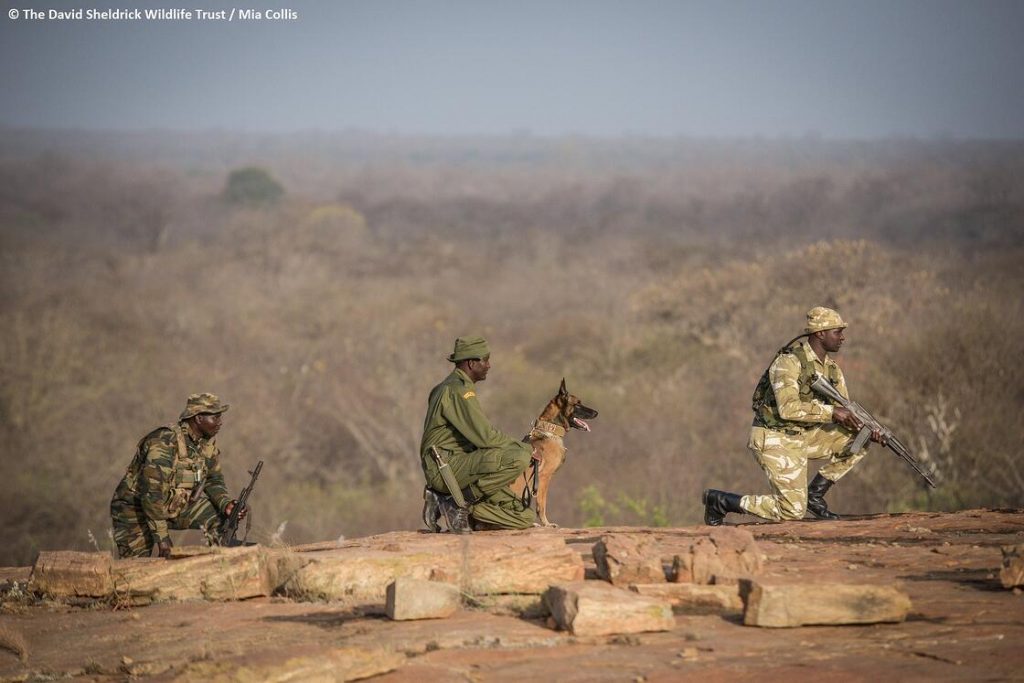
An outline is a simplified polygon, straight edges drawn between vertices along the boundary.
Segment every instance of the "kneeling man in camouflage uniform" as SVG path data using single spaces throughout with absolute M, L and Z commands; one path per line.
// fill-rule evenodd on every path
M 214 439 L 222 424 L 222 416 L 229 406 L 210 393 L 190 394 L 185 409 L 175 424 L 155 429 L 140 440 L 133 458 L 111 501 L 111 513 L 115 540 L 120 558 L 149 556 L 155 543 L 161 557 L 169 556 L 172 545 L 168 530 L 202 529 L 209 540 L 213 538 L 221 521 L 231 513 L 235 501 L 229 499 L 219 461 L 219 452 Z
M 740 495 L 712 489 L 704 490 L 702 500 L 705 506 L 705 524 L 721 525 L 727 513 L 748 513 L 775 521 L 801 519 L 807 509 L 818 519 L 839 519 L 838 515 L 829 510 L 824 498 L 829 489 L 863 457 L 865 449 L 851 456 L 846 449 L 863 425 L 847 408 L 831 405 L 812 391 L 811 384 L 818 374 L 828 379 L 845 398 L 849 396 L 843 373 L 829 354 L 837 353 L 844 342 L 846 324 L 835 310 L 816 306 L 807 313 L 807 324 L 803 333 L 780 350 L 756 387 L 753 398 L 754 417 L 748 447 L 768 478 L 771 491 L 769 495 Z M 807 485 L 807 459 L 828 460 Z M 874 431 L 871 439 L 881 443 L 882 433 Z
M 484 414 L 476 396 L 475 383 L 484 381 L 490 368 L 490 352 L 486 341 L 481 336 L 456 339 L 454 351 L 447 359 L 456 365 L 454 371 L 430 392 L 421 445 L 422 466 L 426 479 L 424 520 L 431 531 L 440 531 L 437 520 L 442 512 L 451 531 L 461 533 L 477 528 L 524 528 L 533 526 L 535 513 L 512 493 L 508 485 L 524 473 L 531 461 L 532 446 L 507 435 L 492 426 Z M 434 446 L 455 478 L 467 507 L 459 507 L 448 495 L 450 491 L 431 452 Z

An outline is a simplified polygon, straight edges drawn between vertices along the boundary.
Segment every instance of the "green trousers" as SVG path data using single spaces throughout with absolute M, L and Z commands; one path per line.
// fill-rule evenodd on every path
M 461 489 L 469 488 L 474 497 L 482 500 L 470 506 L 470 514 L 475 520 L 504 528 L 516 529 L 532 527 L 536 518 L 533 510 L 524 506 L 519 498 L 510 490 L 509 485 L 525 472 L 530 463 L 531 457 L 530 451 L 515 445 L 507 447 L 479 449 L 469 453 L 447 453 L 447 461 Z M 423 461 L 428 486 L 442 495 L 449 495 L 448 490 L 434 462 L 429 457 Z
M 116 498 L 111 501 L 111 512 L 114 540 L 120 558 L 137 557 L 149 557 L 157 540 L 149 529 L 141 506 L 135 500 Z M 189 505 L 175 518 L 168 520 L 168 528 L 176 530 L 201 529 L 208 535 L 214 534 L 222 518 L 208 498 L 204 494 L 195 502 Z

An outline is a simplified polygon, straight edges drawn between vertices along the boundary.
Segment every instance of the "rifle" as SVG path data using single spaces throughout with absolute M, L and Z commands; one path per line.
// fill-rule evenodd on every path
M 936 485 L 931 477 L 922 467 L 906 446 L 898 439 L 892 431 L 882 424 L 857 402 L 843 397 L 833 385 L 819 374 L 811 384 L 811 388 L 834 404 L 841 406 L 849 410 L 863 425 L 851 444 L 849 450 L 852 455 L 858 453 L 871 436 L 873 430 L 877 430 L 881 432 L 886 447 L 890 449 L 893 453 L 908 463 L 927 483 L 931 487 L 935 489 Z
M 262 459 L 257 464 L 254 470 L 250 471 L 251 479 L 248 486 L 241 491 L 230 514 L 221 525 L 218 537 L 218 545 L 232 547 L 246 545 L 248 530 L 247 526 L 245 537 L 240 541 L 236 538 L 240 516 L 246 508 L 247 501 L 254 487 L 263 465 Z

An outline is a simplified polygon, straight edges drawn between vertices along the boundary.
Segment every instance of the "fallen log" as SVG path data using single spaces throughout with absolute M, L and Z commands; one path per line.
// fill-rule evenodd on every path
M 32 591 L 59 599 L 76 597 L 111 598 L 133 602 L 199 599 L 216 600 L 234 600 L 269 595 L 273 587 L 270 583 L 265 555 L 260 547 L 216 548 L 202 554 L 177 559 L 141 558 L 115 560 L 105 553 L 88 553 L 65 551 L 42 551 L 34 565 L 30 585 Z
M 41 551 L 34 565 L 30 578 L 29 587 L 33 592 L 59 599 L 74 597 L 107 597 L 113 592 L 113 580 L 111 574 L 111 567 L 113 560 L 108 553 L 91 553 L 71 551 Z
M 340 601 L 351 605 L 384 606 L 387 586 L 399 577 L 445 582 L 456 586 L 468 595 L 541 594 L 553 583 L 582 579 L 584 574 L 583 562 L 579 554 L 566 546 L 563 538 L 546 535 L 481 534 L 463 536 L 426 534 L 402 538 L 372 547 L 349 547 L 296 555 L 288 568 L 280 586 L 281 593 L 295 598 Z

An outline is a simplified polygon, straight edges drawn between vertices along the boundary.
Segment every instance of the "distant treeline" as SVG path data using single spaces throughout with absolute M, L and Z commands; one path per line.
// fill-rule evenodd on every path
M 416 453 L 428 390 L 450 370 L 444 358 L 457 334 L 482 333 L 492 342 L 494 369 L 479 393 L 487 413 L 505 431 L 521 436 L 565 376 L 570 390 L 601 411 L 591 434 L 570 434 L 568 459 L 553 485 L 551 518 L 562 525 L 697 523 L 702 486 L 763 492 L 764 479 L 745 449 L 752 387 L 779 344 L 798 333 L 804 311 L 817 304 L 836 306 L 851 323 L 841 358 L 854 396 L 887 422 L 938 472 L 939 488 L 929 493 L 897 459 L 877 450 L 829 495 L 833 508 L 847 512 L 1024 505 L 1024 369 L 1024 310 L 1024 148 L 1019 142 L 755 140 L 721 141 L 563 138 L 418 139 L 352 134 L 280 135 L 44 132 L 6 129 L 0 137 L 0 548 L 0 564 L 28 563 L 39 548 L 107 547 L 108 500 L 141 435 L 176 416 L 191 391 L 214 391 L 233 405 L 219 440 L 232 490 L 257 459 L 266 461 L 254 502 L 256 538 L 299 542 L 417 526 L 422 478 Z

